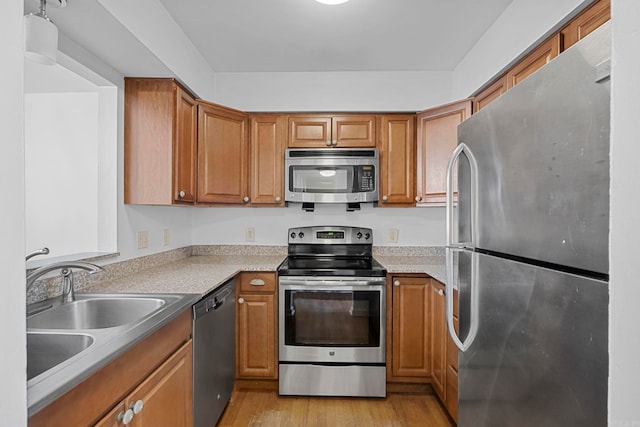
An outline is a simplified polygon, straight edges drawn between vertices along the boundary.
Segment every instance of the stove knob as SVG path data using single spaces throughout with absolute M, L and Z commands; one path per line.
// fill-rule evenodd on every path
M 356 235 L 357 239 L 361 239 L 363 235 L 361 232 L 357 232 Z
M 290 236 L 292 239 L 295 239 L 296 235 L 295 231 L 294 233 L 293 231 Z
M 302 239 L 303 237 L 304 239 L 304 234 L 303 232 L 299 232 L 298 235 L 298 237 Z
M 365 234 L 365 238 L 366 240 L 370 239 L 371 236 L 369 232 L 368 232 L 366 233 Z

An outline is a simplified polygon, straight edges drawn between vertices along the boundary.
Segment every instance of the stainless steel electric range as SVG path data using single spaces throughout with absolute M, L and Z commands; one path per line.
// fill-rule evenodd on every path
M 384 397 L 386 393 L 385 346 L 385 293 L 386 271 L 372 256 L 373 231 L 369 228 L 336 226 L 315 226 L 289 229 L 288 243 L 288 256 L 278 269 L 279 281 L 279 393 L 285 395 Z

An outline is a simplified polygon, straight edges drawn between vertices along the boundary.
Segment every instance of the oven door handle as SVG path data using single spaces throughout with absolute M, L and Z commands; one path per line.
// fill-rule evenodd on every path
M 378 278 L 361 278 L 357 279 L 351 278 L 321 278 L 287 277 L 280 277 L 279 282 L 280 286 L 285 286 L 289 287 L 294 286 L 298 286 L 304 288 L 325 288 L 329 287 L 340 288 L 352 287 L 375 286 L 384 286 L 386 282 L 386 278 L 382 277 Z

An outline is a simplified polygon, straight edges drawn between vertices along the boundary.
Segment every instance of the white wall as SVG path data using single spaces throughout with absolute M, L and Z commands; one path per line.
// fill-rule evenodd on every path
M 638 275 L 638 256 L 636 244 L 640 238 L 638 223 L 638 213 L 640 209 L 640 194 L 637 188 L 640 177 L 638 166 L 640 151 L 638 126 L 640 90 L 638 78 L 640 67 L 640 1 L 612 0 L 612 41 L 613 45 L 612 62 L 612 117 L 611 168 L 610 287 L 609 347 L 610 353 L 609 410 L 609 425 L 623 427 L 640 426 L 640 393 L 638 389 L 640 382 L 640 336 L 638 332 L 638 305 L 640 301 L 640 289 Z
M 450 102 L 452 73 L 448 71 L 408 72 L 357 72 L 277 72 L 243 73 L 215 73 L 215 94 L 212 101 L 246 111 L 325 111 L 329 112 L 352 111 L 417 111 Z
M 0 180 L 3 184 L 3 199 L 0 209 L 0 276 L 3 282 L 2 293 L 0 300 L 0 333 L 3 343 L 0 353 L 0 424 L 15 427 L 26 426 L 26 350 L 25 317 L 24 206 L 24 196 L 23 101 L 23 1 L 18 1 L 4 2 L 0 16 L 0 56 L 2 63 L 0 70 L 0 130 L 1 137 L 0 150 Z
M 452 99 L 461 99 L 469 96 L 511 63 L 537 41 L 546 37 L 562 21 L 577 8 L 594 0 L 514 0 L 503 13 L 455 68 L 453 75 L 453 82 Z
M 287 245 L 287 228 L 312 225 L 349 225 L 373 228 L 374 245 L 387 246 L 401 245 L 410 246 L 433 246 L 444 245 L 445 241 L 444 219 L 445 215 L 443 208 L 374 208 L 369 204 L 361 205 L 361 211 L 346 212 L 344 204 L 332 205 L 317 205 L 314 213 L 302 211 L 301 204 L 296 203 L 284 208 L 198 208 L 193 211 L 193 221 L 192 240 L 193 244 L 246 244 L 269 245 Z M 255 243 L 246 243 L 245 237 L 247 227 L 255 227 Z M 387 238 L 390 228 L 397 228 L 399 232 L 397 243 L 390 243 Z
M 78 253 L 99 251 L 98 232 L 98 116 L 99 98 L 97 91 L 81 93 L 25 93 L 25 147 L 26 247 L 28 251 L 47 246 L 52 250 L 51 256 Z

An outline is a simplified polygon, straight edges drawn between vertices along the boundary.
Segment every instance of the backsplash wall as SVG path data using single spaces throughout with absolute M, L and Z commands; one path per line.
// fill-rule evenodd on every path
M 344 204 L 330 205 L 317 205 L 314 212 L 302 211 L 301 204 L 293 203 L 285 208 L 192 208 L 192 236 L 191 240 L 193 245 L 226 244 L 287 245 L 287 230 L 292 227 L 315 225 L 346 225 L 373 228 L 374 246 L 440 246 L 445 244 L 445 208 L 375 208 L 370 204 L 363 204 L 360 211 L 346 212 Z M 246 227 L 255 227 L 255 242 L 246 242 Z M 398 243 L 387 241 L 390 228 L 398 228 Z

